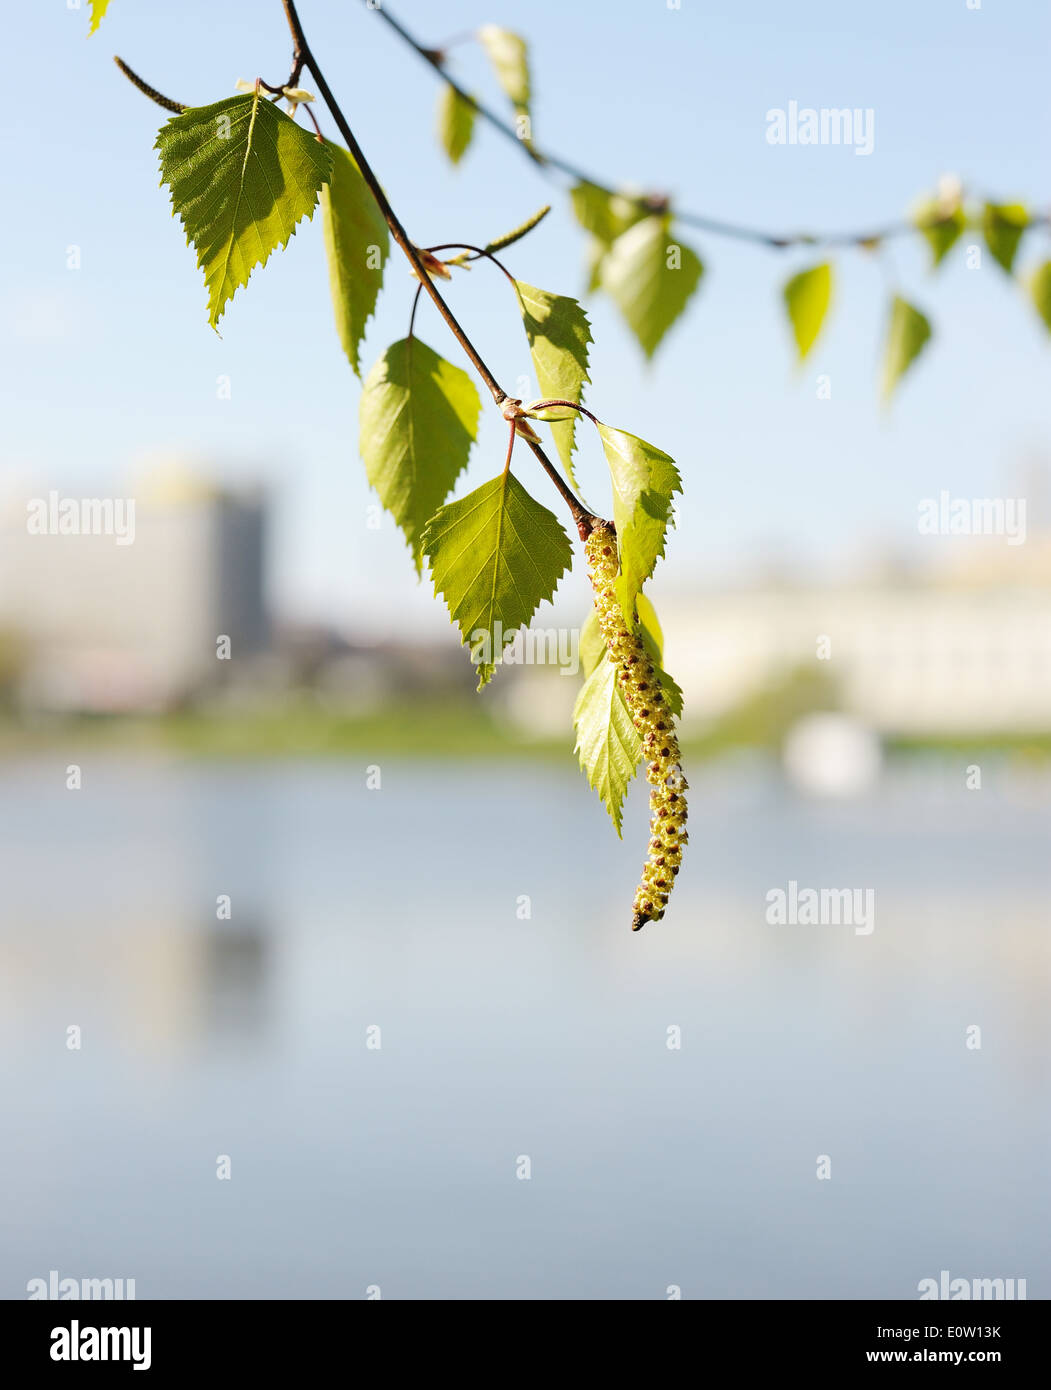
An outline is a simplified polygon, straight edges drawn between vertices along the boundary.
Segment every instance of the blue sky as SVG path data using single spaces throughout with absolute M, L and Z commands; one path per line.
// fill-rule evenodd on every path
M 318 224 L 306 226 L 232 302 L 218 338 L 207 326 L 202 280 L 158 182 L 153 140 L 164 114 L 132 89 L 109 61 L 118 52 L 158 88 L 191 104 L 231 95 L 237 78 L 283 78 L 291 51 L 278 0 L 138 4 L 114 0 L 98 35 L 86 40 L 87 11 L 52 2 L 18 7 L 7 19 L 11 51 L 26 55 L 5 98 L 3 155 L 9 190 L 0 271 L 12 326 L 0 342 L 8 470 L 35 485 L 106 493 L 149 456 L 185 455 L 225 478 L 268 480 L 275 493 L 275 599 L 284 611 L 376 626 L 395 618 L 437 635 L 448 619 L 415 579 L 398 531 L 366 529 L 367 489 L 356 448 L 358 385 L 337 346 Z M 802 373 L 794 369 L 779 299 L 783 279 L 814 256 L 769 251 L 682 229 L 708 270 L 692 307 L 648 368 L 608 302 L 593 299 L 592 410 L 673 453 L 687 481 L 679 523 L 655 594 L 726 579 L 772 559 L 834 574 L 873 542 L 915 546 L 917 501 L 947 487 L 955 496 L 1017 492 L 1033 458 L 1049 465 L 1051 340 L 1022 293 L 992 262 L 968 271 L 961 245 L 936 277 L 918 247 L 898 242 L 886 257 L 839 255 L 833 317 Z M 895 219 L 946 170 L 990 197 L 1047 201 L 1051 181 L 1046 56 L 1051 46 L 1051 12 L 1045 4 L 927 0 L 927 4 L 726 3 L 529 0 L 402 0 L 391 9 L 429 43 L 492 21 L 520 30 L 532 44 L 536 139 L 608 180 L 664 189 L 692 210 L 777 230 L 854 229 Z M 459 170 L 450 169 L 433 138 L 437 80 L 359 0 L 301 0 L 300 15 L 328 78 L 401 217 L 418 243 L 488 240 L 552 200 L 551 217 L 506 258 L 520 278 L 562 294 L 581 292 L 584 247 L 565 198 L 499 137 L 482 129 Z M 501 380 L 510 387 L 531 368 L 514 301 L 499 276 L 477 269 L 450 290 L 455 309 Z M 937 338 L 887 415 L 877 405 L 876 375 L 888 294 L 896 286 L 933 318 Z M 810 106 L 873 108 L 876 150 L 767 145 L 765 112 L 793 101 Z M 367 364 L 405 331 L 413 287 L 395 252 L 363 356 Z M 461 495 L 503 465 L 503 424 L 490 408 Z M 455 48 L 455 71 L 472 90 L 500 103 L 479 50 Z M 466 365 L 435 312 L 420 308 L 419 335 L 459 365 Z M 602 457 L 592 441 L 579 466 L 589 500 L 604 506 Z M 524 451 L 519 476 L 556 512 L 561 504 Z M 1042 231 L 1023 242 L 1020 269 L 1051 257 L 1051 241 Z M 832 376 L 832 400 L 816 399 L 817 373 Z M 232 400 L 216 399 L 218 375 L 231 377 Z M 81 247 L 82 269 L 66 270 L 68 245 Z M 583 575 L 574 575 L 569 597 L 585 602 Z

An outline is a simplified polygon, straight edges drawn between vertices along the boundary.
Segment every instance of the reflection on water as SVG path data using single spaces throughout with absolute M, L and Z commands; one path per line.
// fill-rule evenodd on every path
M 512 765 L 462 771 L 436 763 L 384 764 L 381 792 L 353 762 L 200 765 L 113 759 L 85 767 L 82 791 L 65 790 L 66 754 L 4 766 L 1 814 L 0 1070 L 5 1120 L 0 1146 L 0 1296 L 21 1297 L 33 1276 L 135 1278 L 138 1296 L 363 1297 L 377 1283 L 386 1297 L 662 1297 L 673 1283 L 687 1296 L 915 1297 L 918 1280 L 939 1274 L 1027 1278 L 1030 1297 L 1048 1297 L 1048 913 L 1051 792 L 1045 780 L 988 767 L 981 792 L 966 791 L 962 765 L 895 769 L 870 799 L 838 805 L 797 800 L 764 765 L 726 764 L 693 780 L 690 856 L 666 922 L 635 936 L 626 928 L 645 832 L 645 802 L 635 791 L 622 846 L 574 774 Z M 788 884 L 876 890 L 875 930 L 766 924 L 766 894 Z M 819 1154 L 831 1158 L 831 1180 L 816 1180 Z M 230 1156 L 231 1180 L 216 1180 L 218 1156 Z M 981 1028 L 981 1049 L 966 1047 L 970 1026 Z

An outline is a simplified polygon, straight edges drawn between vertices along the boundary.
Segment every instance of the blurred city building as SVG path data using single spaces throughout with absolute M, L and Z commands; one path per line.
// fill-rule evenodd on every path
M 12 502 L 0 519 L 0 628 L 18 635 L 22 666 L 21 702 L 42 709 L 111 711 L 170 708 L 221 681 L 225 664 L 217 654 L 224 635 L 239 657 L 255 657 L 268 649 L 272 634 L 264 596 L 267 507 L 261 491 L 227 492 L 180 469 L 168 469 L 155 475 L 121 503 L 135 502 L 126 540 L 110 534 L 44 533 L 29 530 L 28 510 L 34 502 L 48 502 L 52 494 Z M 70 499 L 52 499 L 52 517 Z
M 924 574 L 839 586 L 760 587 L 662 603 L 661 614 L 667 639 L 666 663 L 686 692 L 690 720 L 711 722 L 791 669 L 809 665 L 823 671 L 836 689 L 837 705 L 885 735 L 1051 730 L 1051 538 L 1033 535 L 1022 553 L 977 542 Z
M 304 689 L 328 708 L 353 716 L 388 707 L 392 700 L 426 703 L 439 694 L 473 702 L 474 673 L 453 636 L 439 644 L 358 641 L 352 629 L 274 623 L 267 606 L 268 503 L 262 490 L 225 490 L 171 467 L 135 487 L 134 541 L 122 544 L 111 534 L 34 534 L 27 522 L 28 498 L 20 497 L 0 515 L 0 707 L 59 713 L 150 713 L 195 708 L 273 706 Z M 696 738 L 728 730 L 728 741 L 779 743 L 795 720 L 813 711 L 836 710 L 885 737 L 1051 732 L 1051 534 L 1034 530 L 1020 547 L 990 538 L 935 538 L 926 570 L 911 561 L 867 567 L 868 576 L 841 585 L 806 583 L 786 573 L 754 585 L 660 597 L 668 666 L 686 693 L 685 731 Z M 563 738 L 580 683 L 551 659 L 505 667 L 486 697 L 486 709 L 524 736 Z M 546 621 L 579 623 L 562 605 Z
M 695 737 L 733 722 L 772 734 L 774 743 L 808 709 L 837 709 L 886 737 L 915 738 L 976 734 L 1045 733 L 1051 730 L 1051 534 L 1031 534 L 1023 547 L 1007 548 L 1002 540 L 939 538 L 943 548 L 924 570 L 915 564 L 881 564 L 873 574 L 841 584 L 813 584 L 787 574 L 752 586 L 659 597 L 665 640 L 665 664 L 685 692 L 684 731 Z M 544 680 L 541 669 L 525 667 L 514 675 L 519 687 L 510 700 L 511 710 L 538 733 L 558 728 L 574 698 L 577 682 Z

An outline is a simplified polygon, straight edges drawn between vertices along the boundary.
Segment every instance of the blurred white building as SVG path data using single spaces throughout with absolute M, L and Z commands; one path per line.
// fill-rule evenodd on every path
M 1051 731 L 1051 537 L 1035 531 L 1018 547 L 993 539 L 944 540 L 938 562 L 925 577 L 893 571 L 839 586 L 772 581 L 754 587 L 659 597 L 667 667 L 685 691 L 685 728 L 696 733 L 804 666 L 826 673 L 838 708 L 878 734 L 908 736 Z M 134 488 L 134 539 L 108 534 L 34 534 L 28 525 L 27 494 L 0 510 L 0 630 L 20 633 L 29 656 L 20 694 L 30 708 L 108 711 L 166 709 L 233 676 L 242 703 L 248 687 L 265 687 L 263 653 L 272 677 L 282 662 L 273 649 L 265 599 L 267 507 L 260 493 L 228 493 L 173 468 Z M 375 706 L 390 687 L 426 692 L 445 679 L 445 667 L 466 680 L 465 655 L 450 641 L 439 656 L 429 650 L 356 649 L 349 633 L 337 649 L 320 644 L 311 681 L 337 698 Z M 503 670 L 491 698 L 517 730 L 545 737 L 565 734 L 580 678 L 559 675 L 552 658 Z M 217 660 L 217 642 L 229 638 L 231 661 Z M 558 609 L 557 619 L 579 623 L 584 614 Z M 294 659 L 284 683 L 296 680 Z
M 778 687 L 790 674 L 808 666 L 827 675 L 838 708 L 878 734 L 905 736 L 1051 732 L 1051 538 L 1032 534 L 1024 547 L 1008 548 L 1001 542 L 972 541 L 945 553 L 927 576 L 890 573 L 843 585 L 776 582 L 730 590 L 658 596 L 665 641 L 665 665 L 685 691 L 684 729 L 697 733 L 754 696 Z M 565 729 L 580 682 L 555 678 L 551 667 L 524 667 L 505 673 L 507 713 L 518 727 L 543 737 Z
M 791 669 L 810 664 L 824 668 L 837 687 L 842 708 L 884 734 L 913 735 L 1008 731 L 1040 732 L 1051 729 L 1051 545 L 1032 537 L 1025 553 L 972 546 L 963 562 L 943 566 L 926 580 L 861 583 L 842 587 L 758 588 L 661 603 L 661 615 L 666 638 L 666 664 L 685 690 L 690 722 L 710 721 Z
M 28 522 L 34 502 L 49 502 L 49 492 L 8 500 L 0 520 L 0 627 L 22 633 L 30 653 L 23 694 L 29 704 L 46 709 L 113 710 L 163 708 L 216 681 L 225 670 L 216 653 L 220 637 L 228 637 L 232 660 L 258 653 L 268 644 L 269 628 L 264 594 L 266 503 L 258 492 L 235 495 L 203 483 L 180 470 L 167 470 L 137 488 L 122 503 L 134 501 L 134 530 L 125 535 L 33 533 Z

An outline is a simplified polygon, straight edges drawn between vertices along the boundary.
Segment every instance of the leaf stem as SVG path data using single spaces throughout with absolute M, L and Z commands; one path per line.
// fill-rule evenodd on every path
M 473 259 L 486 258 L 499 268 L 514 286 L 517 282 L 513 275 L 491 252 L 473 245 L 464 243 L 447 243 L 423 248 L 430 253 L 452 249 L 474 252 Z
M 317 118 L 314 113 L 309 103 L 299 103 L 305 111 L 314 127 L 318 140 L 322 142 L 325 140 Z
M 421 282 L 417 287 L 413 299 L 408 330 L 407 338 L 411 340 L 414 335 L 414 325 L 420 298 L 424 288 Z
M 517 427 L 516 422 L 513 418 L 510 422 L 510 436 L 508 450 L 505 465 L 503 471 L 503 477 L 507 475 L 510 469 L 514 446 L 517 435 Z

